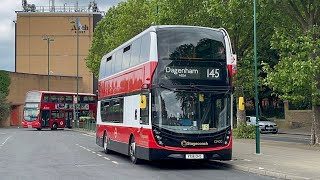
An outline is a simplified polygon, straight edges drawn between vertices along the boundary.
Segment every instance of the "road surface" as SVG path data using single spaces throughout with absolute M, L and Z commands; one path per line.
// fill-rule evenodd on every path
M 26 180 L 62 179 L 71 180 L 107 179 L 110 180 L 141 180 L 145 179 L 150 180 L 186 180 L 190 179 L 205 180 L 211 179 L 250 180 L 264 180 L 273 178 L 220 167 L 216 166 L 215 162 L 205 163 L 197 163 L 173 161 L 157 162 L 149 163 L 147 162 L 141 165 L 133 165 L 130 161 L 128 157 L 114 153 L 107 155 L 103 153 L 102 149 L 95 144 L 95 138 L 85 134 L 68 130 L 59 130 L 55 131 L 47 130 L 38 131 L 29 129 L 12 129 L 0 129 L 0 170 L 1 180 L 21 179 Z

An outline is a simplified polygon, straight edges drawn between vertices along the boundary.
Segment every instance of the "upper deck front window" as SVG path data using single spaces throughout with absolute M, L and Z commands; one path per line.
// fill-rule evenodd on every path
M 157 31 L 158 47 L 158 55 L 159 60 L 224 60 L 225 62 L 226 56 L 224 37 L 222 32 L 214 30 L 202 28 L 192 28 L 188 27 L 184 28 L 178 27 L 176 28 L 170 28 L 160 29 Z
M 41 93 L 39 92 L 29 92 L 26 94 L 26 98 L 25 102 L 40 102 L 41 98 Z

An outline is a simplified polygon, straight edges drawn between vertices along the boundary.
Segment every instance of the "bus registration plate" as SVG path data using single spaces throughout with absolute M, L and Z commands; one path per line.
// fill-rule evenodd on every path
M 28 125 L 28 128 L 32 128 L 32 125 Z
M 186 159 L 204 159 L 204 154 L 186 154 Z

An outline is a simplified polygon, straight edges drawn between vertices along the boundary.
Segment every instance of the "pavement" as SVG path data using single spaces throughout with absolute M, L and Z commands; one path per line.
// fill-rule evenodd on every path
M 320 146 L 313 146 L 294 143 L 277 142 L 273 141 L 262 140 L 260 146 L 260 154 L 256 154 L 256 145 L 255 140 L 241 139 L 234 139 L 233 144 L 233 160 L 231 161 L 220 163 L 224 166 L 248 172 L 264 175 L 270 176 L 283 179 L 294 179 L 292 180 L 301 179 L 320 179 L 320 173 L 319 169 L 320 165 Z
M 229 161 L 221 161 L 217 164 L 221 166 L 238 170 L 261 175 L 282 179 L 301 180 L 320 179 L 320 146 L 314 146 L 302 144 L 285 142 L 279 142 L 267 140 L 261 140 L 260 147 L 260 154 L 256 154 L 256 143 L 254 139 L 233 139 L 233 160 Z M 297 132 L 297 131 L 284 130 L 279 133 L 294 134 L 300 134 L 309 135 L 306 131 Z M 95 136 L 95 133 L 83 131 L 80 132 L 91 134 L 89 135 Z
M 279 129 L 278 132 L 280 134 L 285 134 L 300 135 L 311 136 L 311 128 L 309 127 L 302 127 L 302 128 L 286 129 Z

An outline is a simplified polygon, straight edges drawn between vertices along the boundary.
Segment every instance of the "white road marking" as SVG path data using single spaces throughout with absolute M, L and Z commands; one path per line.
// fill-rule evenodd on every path
M 96 137 L 91 135 L 86 134 L 83 133 L 82 135 L 90 137 Z
M 78 164 L 74 166 L 79 167 L 85 167 L 96 166 L 100 166 L 105 164 Z
M 91 153 L 95 154 L 100 157 L 101 157 L 105 158 L 103 159 L 110 160 L 109 158 L 105 157 L 103 157 L 104 156 L 100 154 L 95 152 L 96 151 L 93 151 L 82 146 L 78 144 L 75 144 L 78 146 L 88 151 L 89 152 L 93 152 Z M 93 164 L 94 165 L 87 164 L 83 164 L 85 165 L 75 165 L 78 167 L 93 166 L 97 166 Z M 117 161 L 113 161 L 111 162 L 118 165 L 119 163 Z
M 3 145 L 13 136 L 10 136 L 7 138 L 6 139 L 2 144 Z

